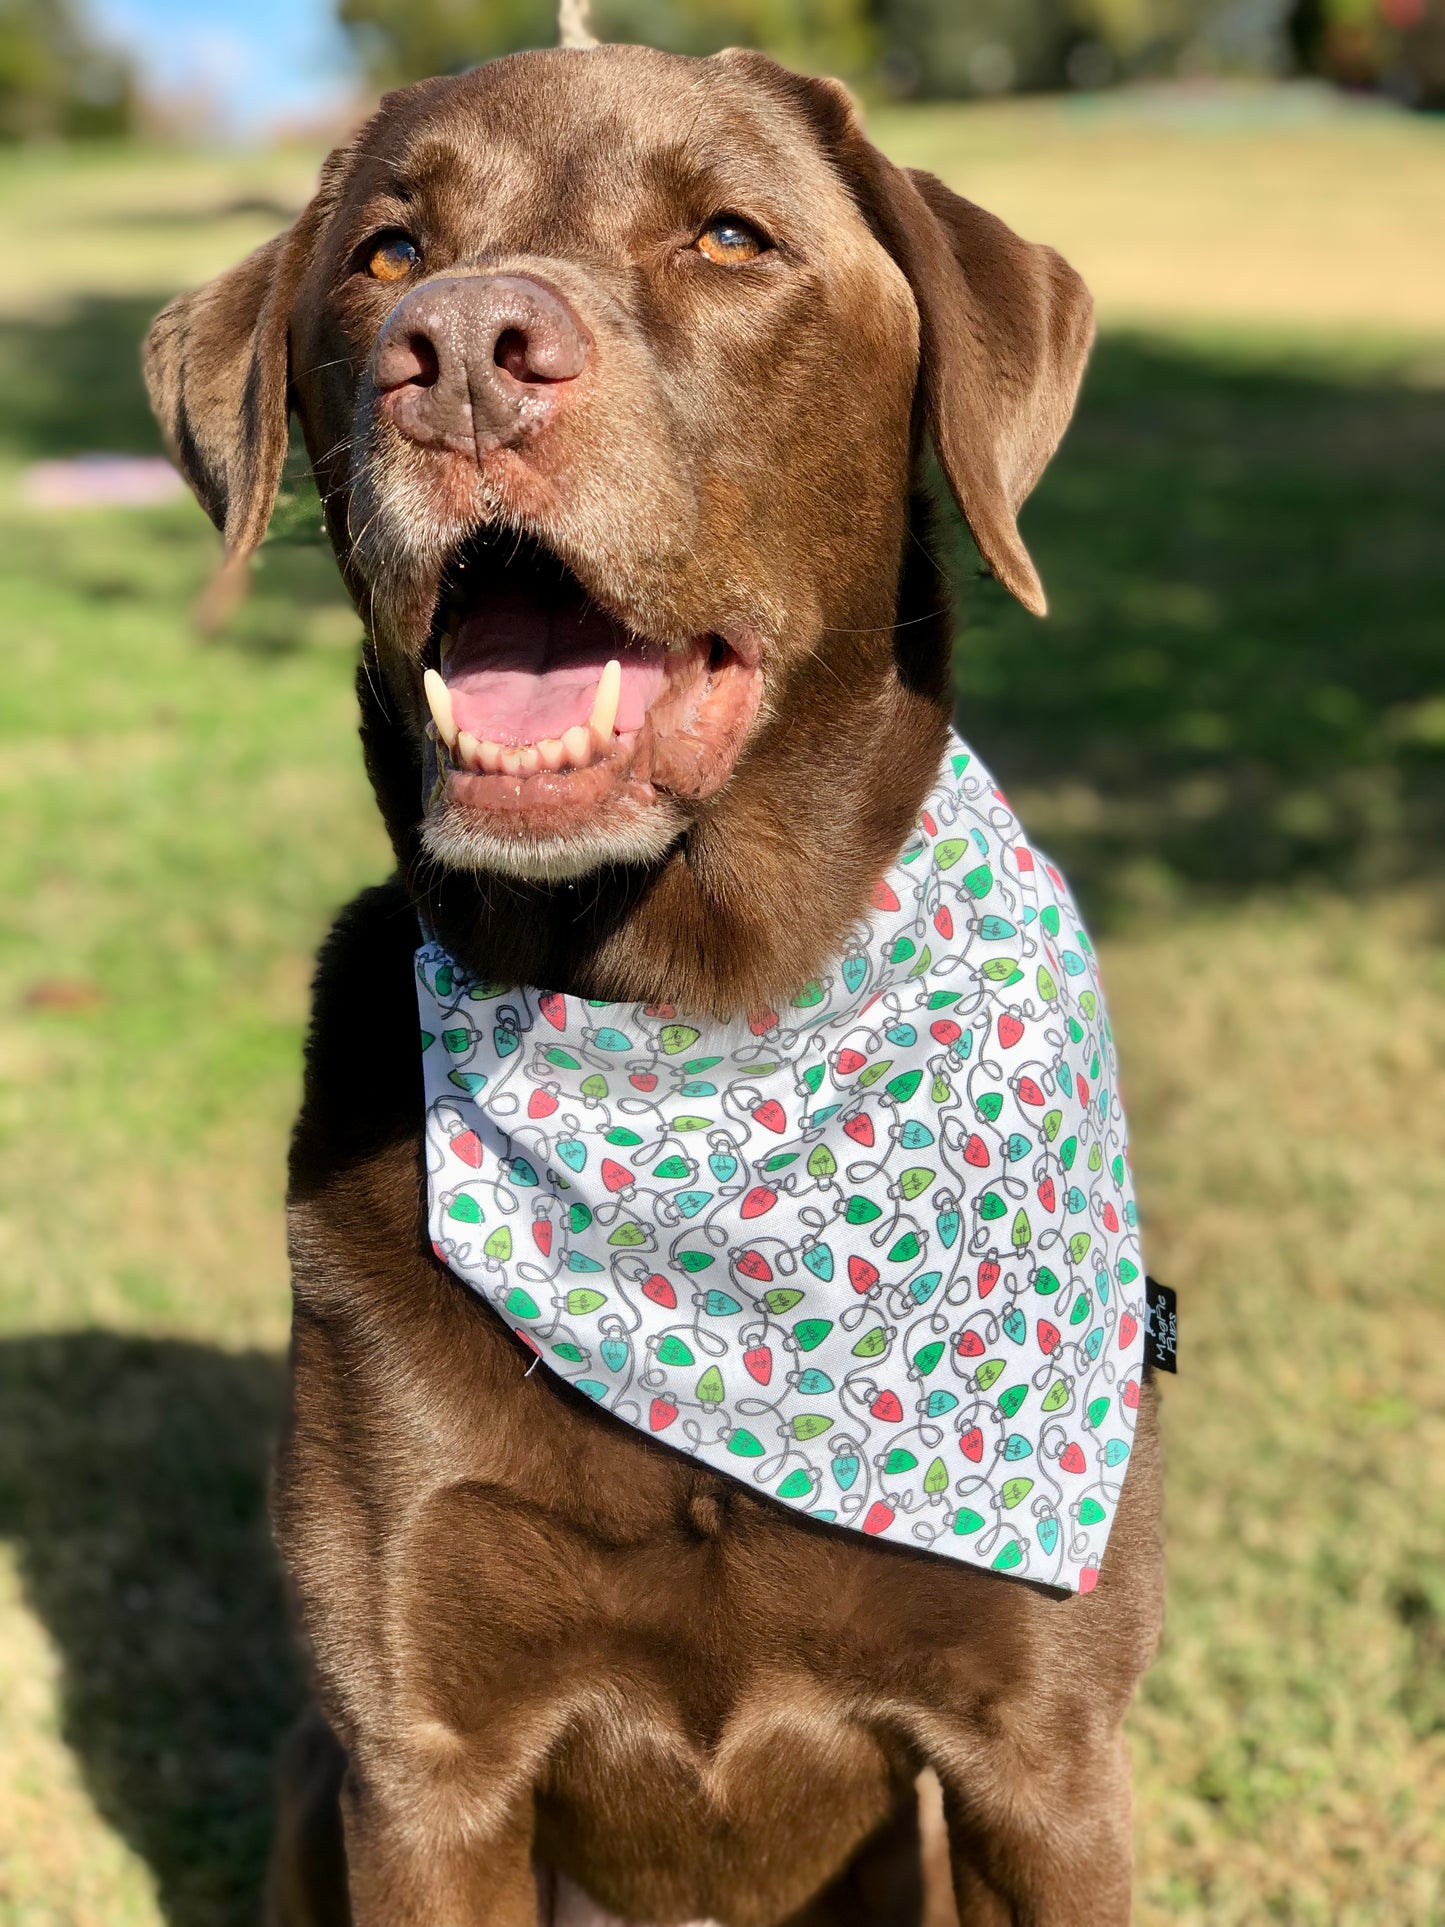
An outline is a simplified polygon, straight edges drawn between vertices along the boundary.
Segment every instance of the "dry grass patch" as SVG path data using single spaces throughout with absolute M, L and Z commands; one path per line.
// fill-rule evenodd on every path
M 1445 1064 L 1445 979 L 1436 902 L 1407 899 L 1368 908 L 1322 901 L 1199 920 L 1110 946 L 1104 961 L 1120 1035 L 1151 1265 L 1181 1291 L 1181 1374 L 1166 1390 L 1171 1596 L 1164 1648 L 1132 1721 L 1138 1788 L 1141 1913 L 1156 1921 L 1431 1924 L 1445 1911 L 1445 1589 L 1438 1556 L 1445 1501 L 1445 1404 L 1436 1363 L 1445 1335 L 1439 1252 Z

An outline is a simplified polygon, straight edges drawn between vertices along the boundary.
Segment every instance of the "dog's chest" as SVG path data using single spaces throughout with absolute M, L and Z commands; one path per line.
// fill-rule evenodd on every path
M 699 1529 L 696 1506 L 675 1513 L 659 1488 L 656 1529 L 625 1546 L 476 1480 L 435 1495 L 391 1564 L 392 1665 L 410 1718 L 451 1734 L 457 1787 L 476 1785 L 484 1803 L 504 1781 L 536 1788 L 537 1857 L 580 1884 L 606 1913 L 626 1922 L 686 1922 L 715 1917 L 749 1927 L 758 1864 L 777 1865 L 797 1907 L 824 1883 L 893 1808 L 905 1769 L 859 1710 L 884 1662 L 871 1642 L 860 1679 L 857 1612 L 807 1604 L 851 1591 L 842 1571 L 809 1573 L 807 1557 L 829 1558 L 785 1519 L 759 1544 L 757 1522 L 721 1523 L 716 1538 Z M 579 1485 L 594 1475 L 584 1433 L 570 1458 Z M 622 1433 L 616 1443 L 642 1463 L 646 1449 Z M 660 1474 L 673 1468 L 654 1453 L 645 1462 Z M 592 1420 L 585 1433 L 610 1441 Z
M 774 1865 L 800 1906 L 873 1829 L 895 1799 L 893 1773 L 875 1736 L 849 1722 L 840 1701 L 823 1696 L 799 1671 L 760 1678 L 736 1701 L 713 1737 L 690 1727 L 685 1708 L 654 1697 L 602 1690 L 595 1712 L 553 1756 L 539 1786 L 537 1847 L 540 1859 L 587 1885 L 572 1903 L 629 1921 L 690 1921 L 711 1913 L 733 1922 L 747 1922 L 758 1861 Z

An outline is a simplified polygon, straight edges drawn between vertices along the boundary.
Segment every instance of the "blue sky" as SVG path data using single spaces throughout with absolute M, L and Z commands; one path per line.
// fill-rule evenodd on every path
M 263 132 L 278 120 L 323 109 L 348 91 L 349 67 L 344 39 L 334 24 L 331 0 L 91 0 L 91 15 L 108 39 L 134 52 L 150 84 L 166 94 L 202 89 L 221 106 L 230 125 L 216 131 L 243 135 Z

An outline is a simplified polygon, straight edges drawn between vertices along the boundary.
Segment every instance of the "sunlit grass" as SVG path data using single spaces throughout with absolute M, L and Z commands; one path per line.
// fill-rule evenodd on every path
M 889 144 L 1077 254 L 1096 282 L 1107 327 L 1077 427 L 1025 521 L 1056 615 L 1034 625 L 987 583 L 965 581 L 960 720 L 1077 878 L 1098 929 L 1124 1063 L 1151 1267 L 1180 1288 L 1182 1375 L 1166 1388 L 1172 1587 L 1165 1646 L 1133 1718 L 1142 1921 L 1414 1927 L 1445 1921 L 1445 1406 L 1440 1238 L 1445 1116 L 1445 672 L 1438 655 L 1445 430 L 1445 290 L 1421 249 L 1420 211 L 1445 200 L 1440 129 L 1394 117 L 1304 114 L 1292 96 L 1233 124 L 1043 104 L 884 117 Z M 42 515 L 17 506 L 18 465 L 57 450 L 148 447 L 133 345 L 150 308 L 263 237 L 277 217 L 235 203 L 304 195 L 302 161 L 144 156 L 0 161 L 0 210 L 29 225 L 0 320 L 0 508 L 6 641 L 0 700 L 0 1326 L 0 1530 L 14 1548 L 0 1575 L 0 1885 L 2 1927 L 250 1927 L 264 1842 L 270 1746 L 296 1690 L 261 1518 L 266 1444 L 277 1406 L 287 1306 L 279 1197 L 311 955 L 333 909 L 387 862 L 353 737 L 353 622 L 318 551 L 274 546 L 230 634 L 198 643 L 186 615 L 215 555 L 197 510 Z
M 1406 117 L 1376 102 L 1343 100 L 1325 89 L 1242 86 L 991 104 L 966 114 L 942 105 L 876 115 L 876 131 L 898 160 L 930 169 L 1028 235 L 1059 247 L 1088 277 L 1109 323 L 1226 322 L 1237 328 L 1285 327 L 1304 334 L 1350 328 L 1371 336 L 1414 333 L 1437 337 L 1445 309 L 1445 250 L 1439 243 L 1439 214 L 1445 183 L 1445 130 L 1438 118 Z

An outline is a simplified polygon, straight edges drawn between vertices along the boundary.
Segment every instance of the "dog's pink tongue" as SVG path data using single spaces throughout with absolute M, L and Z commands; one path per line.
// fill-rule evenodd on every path
M 620 734 L 639 728 L 665 677 L 663 645 L 638 639 L 602 611 L 578 598 L 551 599 L 512 590 L 502 582 L 466 617 L 446 649 L 441 670 L 452 698 L 454 723 L 477 738 L 510 747 L 561 738 L 569 728 L 588 723 L 604 664 L 615 658 L 621 666 L 621 690 L 615 728 Z

